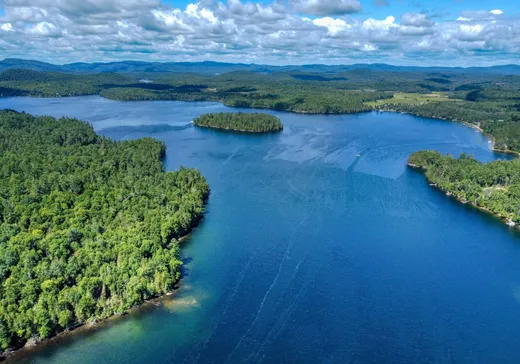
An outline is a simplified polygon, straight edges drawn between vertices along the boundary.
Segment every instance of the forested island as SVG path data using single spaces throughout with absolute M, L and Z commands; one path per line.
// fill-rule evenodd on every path
M 262 133 L 277 132 L 283 130 L 283 125 L 278 117 L 263 113 L 237 113 L 224 112 L 220 113 L 212 113 L 204 114 L 193 120 L 194 125 L 201 127 L 206 127 L 220 129 L 254 133 Z
M 502 218 L 511 226 L 520 224 L 520 160 L 516 159 L 508 161 L 496 161 L 483 164 L 471 156 L 463 154 L 457 159 L 449 155 L 444 156 L 436 151 L 419 151 L 414 153 L 409 157 L 408 166 L 423 170 L 428 181 L 433 185 L 445 191 L 448 195 L 452 195 L 463 203 L 469 203 Z
M 183 168 L 174 172 L 165 172 L 161 163 L 166 149 L 163 143 L 150 138 L 130 141 L 116 142 L 96 134 L 90 125 L 76 119 L 41 117 L 6 110 L 0 112 L 0 352 L 21 347 L 29 340 L 48 338 L 60 332 L 94 320 L 122 313 L 145 300 L 171 291 L 180 277 L 179 241 L 202 217 L 209 192 L 208 184 L 197 170 Z

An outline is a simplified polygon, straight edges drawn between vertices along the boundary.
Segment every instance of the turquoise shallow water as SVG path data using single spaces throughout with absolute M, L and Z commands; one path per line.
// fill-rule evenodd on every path
M 391 113 L 373 113 L 339 116 L 317 116 L 270 112 L 281 117 L 286 129 L 275 135 L 234 134 L 193 127 L 189 122 L 200 113 L 231 110 L 216 103 L 149 102 L 117 102 L 95 97 L 59 99 L 0 98 L 0 107 L 56 116 L 75 116 L 91 122 L 98 132 L 118 140 L 150 136 L 163 140 L 168 148 L 164 166 L 169 171 L 181 165 L 199 168 L 213 188 L 205 219 L 188 240 L 183 251 L 186 273 L 176 296 L 162 301 L 161 307 L 149 305 L 125 317 L 105 324 L 102 328 L 70 335 L 35 351 L 22 353 L 17 360 L 41 363 L 347 363 L 520 363 L 520 242 L 518 234 L 494 218 L 456 202 L 428 186 L 422 175 L 406 168 L 407 155 L 419 149 L 433 149 L 457 155 L 465 151 L 486 162 L 503 156 L 491 152 L 487 138 L 464 125 Z

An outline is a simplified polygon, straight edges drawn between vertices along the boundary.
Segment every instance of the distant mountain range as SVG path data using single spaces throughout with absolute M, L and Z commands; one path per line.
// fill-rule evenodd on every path
M 406 66 L 396 66 L 385 64 L 324 65 L 315 64 L 296 66 L 277 66 L 235 63 L 205 62 L 151 62 L 129 61 L 102 63 L 74 63 L 58 65 L 32 60 L 8 58 L 0 62 L 0 72 L 11 69 L 25 69 L 39 71 L 73 73 L 91 73 L 114 72 L 118 73 L 177 72 L 186 72 L 214 74 L 236 71 L 264 72 L 268 73 L 277 72 L 303 72 L 336 73 L 358 70 L 402 72 L 428 72 L 493 74 L 520 75 L 520 65 L 505 65 L 486 67 L 471 67 L 467 68 L 457 67 L 428 67 Z

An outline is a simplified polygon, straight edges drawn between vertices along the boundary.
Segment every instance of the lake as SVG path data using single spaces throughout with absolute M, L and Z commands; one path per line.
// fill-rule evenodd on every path
M 520 236 L 500 221 L 459 203 L 429 186 L 423 175 L 406 167 L 407 156 L 418 149 L 434 149 L 457 156 L 464 151 L 484 162 L 507 157 L 491 152 L 488 138 L 461 124 L 391 113 L 370 113 L 337 116 L 303 115 L 266 111 L 281 118 L 284 125 L 283 133 L 264 135 L 237 134 L 193 127 L 190 120 L 205 112 L 236 111 L 217 103 L 153 102 L 118 102 L 95 97 L 51 99 L 17 98 L 0 99 L 0 107 L 54 116 L 73 116 L 90 122 L 99 133 L 118 140 L 150 136 L 166 142 L 165 170 L 173 170 L 182 165 L 199 169 L 207 179 L 212 190 L 205 219 L 183 245 L 184 277 L 176 295 L 160 300 L 160 306 L 148 304 L 126 316 L 97 327 L 57 339 L 37 350 L 21 352 L 16 360 L 40 363 L 397 363 L 520 363 Z

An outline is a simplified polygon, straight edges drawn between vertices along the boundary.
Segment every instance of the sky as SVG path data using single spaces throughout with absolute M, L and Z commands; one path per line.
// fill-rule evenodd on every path
M 0 58 L 17 58 L 34 59 L 55 63 L 133 60 L 152 61 L 214 61 L 281 65 L 290 64 L 330 64 L 385 63 L 398 65 L 443 66 L 483 66 L 520 63 L 520 7 L 517 0 L 268 0 L 261 1 L 231 0 L 64 0 L 0 0 Z

